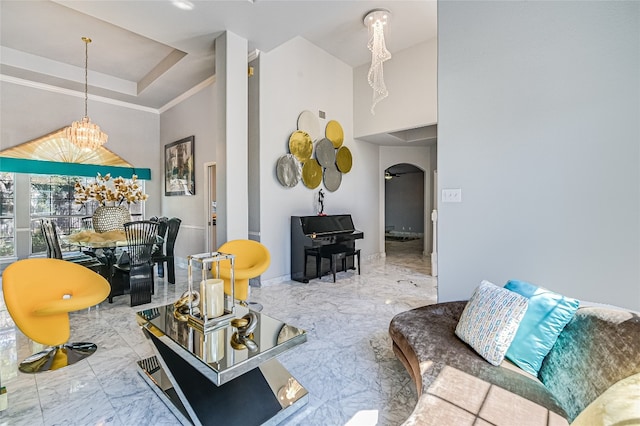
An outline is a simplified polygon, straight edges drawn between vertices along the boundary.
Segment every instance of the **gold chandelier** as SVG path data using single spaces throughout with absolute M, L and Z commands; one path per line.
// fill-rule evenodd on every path
M 99 126 L 91 122 L 87 114 L 88 108 L 88 45 L 92 40 L 87 37 L 81 37 L 85 44 L 85 114 L 81 121 L 74 121 L 71 126 L 67 127 L 65 131 L 65 135 L 70 142 L 81 148 L 91 149 L 95 149 L 103 145 L 107 142 L 108 136 L 106 133 L 102 132 Z

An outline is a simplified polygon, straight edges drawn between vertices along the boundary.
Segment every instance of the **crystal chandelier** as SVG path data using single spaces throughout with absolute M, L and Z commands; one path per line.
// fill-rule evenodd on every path
M 81 148 L 91 149 L 95 149 L 101 146 L 107 142 L 108 135 L 101 131 L 99 126 L 91 122 L 87 114 L 88 108 L 88 45 L 92 40 L 87 37 L 81 37 L 85 44 L 85 114 L 81 121 L 74 121 L 71 126 L 67 127 L 65 131 L 65 135 L 70 142 Z
M 374 109 L 376 104 L 388 96 L 388 92 L 384 82 L 383 67 L 383 63 L 391 58 L 391 54 L 387 49 L 385 43 L 385 29 L 387 26 L 390 15 L 390 11 L 383 9 L 375 9 L 366 14 L 364 20 L 364 25 L 369 29 L 369 40 L 367 46 L 372 54 L 372 59 L 370 68 L 368 72 L 368 82 L 373 90 L 373 96 L 371 109 L 371 113 L 375 114 Z

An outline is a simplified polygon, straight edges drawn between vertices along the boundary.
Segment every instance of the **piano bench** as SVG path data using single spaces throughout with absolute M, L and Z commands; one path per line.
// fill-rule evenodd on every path
M 308 256 L 315 256 L 316 260 L 316 268 L 317 278 L 321 278 L 321 259 L 325 258 L 329 260 L 334 284 L 336 281 L 336 269 L 338 260 L 342 260 L 342 270 L 346 272 L 346 264 L 347 258 L 356 256 L 357 260 L 357 267 L 358 275 L 360 275 L 360 249 L 343 248 L 335 248 L 328 250 L 322 250 L 322 248 L 313 248 L 305 250 L 305 277 L 306 275 L 306 261 Z

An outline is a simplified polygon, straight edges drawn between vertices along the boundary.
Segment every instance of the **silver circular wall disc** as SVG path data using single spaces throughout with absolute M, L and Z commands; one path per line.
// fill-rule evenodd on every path
M 324 138 L 317 142 L 316 147 L 316 157 L 321 166 L 328 167 L 335 166 L 336 154 L 334 146 L 332 142 L 328 138 Z
M 341 184 L 342 174 L 337 168 L 335 164 L 331 166 L 324 169 L 324 185 L 328 191 L 333 192 L 337 190 Z
M 300 181 L 302 168 L 300 162 L 291 154 L 287 154 L 282 156 L 278 159 L 276 171 L 279 182 L 286 187 L 294 187 Z

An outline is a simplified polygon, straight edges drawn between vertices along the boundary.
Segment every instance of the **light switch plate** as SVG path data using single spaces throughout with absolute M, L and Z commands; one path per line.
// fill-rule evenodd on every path
M 445 203 L 460 203 L 462 200 L 461 193 L 461 189 L 459 188 L 455 188 L 451 189 L 443 189 L 442 192 L 442 202 Z

